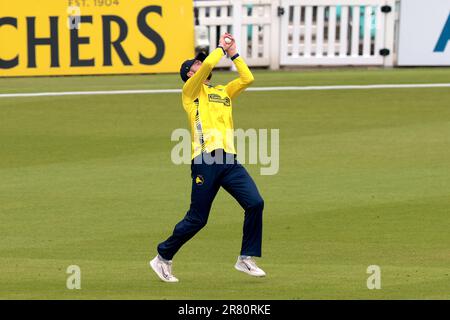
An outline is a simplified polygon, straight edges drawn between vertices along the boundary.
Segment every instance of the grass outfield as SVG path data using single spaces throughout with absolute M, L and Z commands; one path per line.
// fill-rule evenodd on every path
M 41 97 L 37 98 L 0 98 L 0 299 L 372 299 L 450 299 L 450 88 L 412 89 L 246 92 L 234 103 L 235 128 L 280 128 L 280 172 L 273 176 L 260 176 L 258 165 L 246 165 L 265 199 L 263 257 L 258 261 L 269 275 L 263 279 L 251 278 L 233 269 L 240 248 L 243 212 L 236 202 L 222 189 L 215 200 L 208 224 L 196 237 L 185 245 L 174 260 L 174 272 L 181 282 L 167 285 L 158 280 L 146 263 L 154 256 L 156 245 L 167 237 L 188 208 L 190 192 L 190 169 L 188 165 L 176 166 L 170 160 L 172 129 L 187 127 L 186 116 L 181 106 L 179 94 Z M 450 69 L 396 69 L 392 70 L 347 70 L 288 72 L 255 71 L 255 86 L 403 83 L 450 83 Z M 177 88 L 182 85 L 177 75 L 153 75 L 149 76 L 122 76 L 0 79 L 0 93 L 54 91 Z M 66 267 L 79 264 L 82 274 L 81 290 L 66 290 Z M 369 265 L 381 266 L 382 290 L 367 290 L 366 270 Z M 224 82 L 232 78 L 232 73 L 215 73 L 213 80 Z

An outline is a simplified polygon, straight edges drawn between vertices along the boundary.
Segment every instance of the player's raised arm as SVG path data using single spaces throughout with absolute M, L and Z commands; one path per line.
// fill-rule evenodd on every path
M 226 34 L 220 38 L 218 47 L 208 55 L 208 56 L 202 63 L 200 68 L 194 73 L 190 77 L 186 82 L 183 88 L 183 95 L 193 100 L 197 98 L 200 92 L 201 88 L 203 84 L 208 78 L 212 70 L 226 53 L 226 49 L 227 51 L 232 44 L 225 41 Z
M 254 79 L 253 75 L 244 60 L 237 52 L 235 41 L 234 40 L 232 45 L 227 52 L 230 57 L 235 65 L 237 70 L 239 74 L 239 78 L 236 79 L 230 82 L 226 85 L 226 89 L 227 93 L 231 99 L 236 97 L 253 83 Z

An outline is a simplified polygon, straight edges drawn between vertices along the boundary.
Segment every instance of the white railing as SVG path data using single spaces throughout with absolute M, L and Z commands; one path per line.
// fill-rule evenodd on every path
M 392 64 L 392 60 L 388 61 L 381 51 L 383 49 L 388 49 L 392 57 L 394 16 L 393 11 L 386 13 L 382 12 L 382 7 L 389 4 L 394 11 L 395 1 L 385 0 L 282 0 L 281 5 L 285 13 L 281 19 L 280 50 L 280 65 L 387 65 Z
M 282 66 L 329 65 L 376 65 L 393 66 L 395 10 L 395 0 L 234 0 L 222 0 L 218 1 L 201 1 L 195 2 L 198 24 L 208 27 L 209 35 L 210 49 L 215 49 L 219 35 L 225 32 L 233 33 L 237 40 L 240 51 L 250 66 L 270 66 L 272 70 Z M 231 66 L 230 61 L 222 60 L 220 67 Z M 385 6 L 390 6 L 391 12 L 385 12 L 381 10 Z
M 198 11 L 198 23 L 208 27 L 209 33 L 210 50 L 215 49 L 219 36 L 225 32 L 229 32 L 233 34 L 237 40 L 239 50 L 250 66 L 270 66 L 270 47 L 271 41 L 275 36 L 271 32 L 271 27 L 275 22 L 273 13 L 274 7 L 271 0 L 228 0 L 226 1 L 201 1 L 195 3 L 195 7 Z M 232 64 L 226 60 L 222 60 L 220 66 L 228 66 Z

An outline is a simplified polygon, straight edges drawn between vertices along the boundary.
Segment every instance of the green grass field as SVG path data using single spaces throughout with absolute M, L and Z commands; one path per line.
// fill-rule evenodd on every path
M 174 260 L 174 273 L 181 280 L 177 285 L 159 282 L 148 266 L 148 260 L 154 256 L 156 245 L 167 237 L 188 208 L 190 193 L 190 169 L 188 165 L 175 166 L 170 159 L 172 129 L 188 127 L 179 94 L 165 94 L 0 98 L 0 299 L 450 299 L 450 88 L 409 89 L 249 92 L 242 95 L 234 104 L 235 128 L 280 128 L 280 170 L 276 176 L 260 176 L 258 165 L 246 165 L 265 199 L 263 257 L 257 260 L 269 275 L 262 279 L 251 278 L 234 270 L 233 266 L 240 249 L 243 211 L 225 191 L 221 190 L 215 200 L 208 224 L 196 237 L 185 245 Z M 256 70 L 254 86 L 408 83 L 450 83 L 450 69 L 353 70 L 338 70 L 269 72 Z M 0 93 L 93 90 L 181 88 L 178 75 L 148 75 L 144 76 L 122 76 L 0 79 Z M 367 290 L 368 265 L 381 266 L 382 290 Z M 81 267 L 81 290 L 68 290 L 66 268 L 73 264 Z M 216 72 L 213 79 L 217 84 L 233 79 L 230 72 Z

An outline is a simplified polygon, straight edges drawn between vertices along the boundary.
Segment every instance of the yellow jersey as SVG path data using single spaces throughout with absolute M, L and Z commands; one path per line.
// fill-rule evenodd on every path
M 183 106 L 187 114 L 191 129 L 192 151 L 192 159 L 204 152 L 210 152 L 217 149 L 223 149 L 228 153 L 236 154 L 234 143 L 232 111 L 232 101 L 254 81 L 254 77 L 242 57 L 238 56 L 233 60 L 240 77 L 232 81 L 225 85 L 212 86 L 205 83 L 212 70 L 224 55 L 224 52 L 221 48 L 217 48 L 204 60 L 200 68 L 192 77 L 188 79 L 183 87 L 182 94 L 182 100 Z

